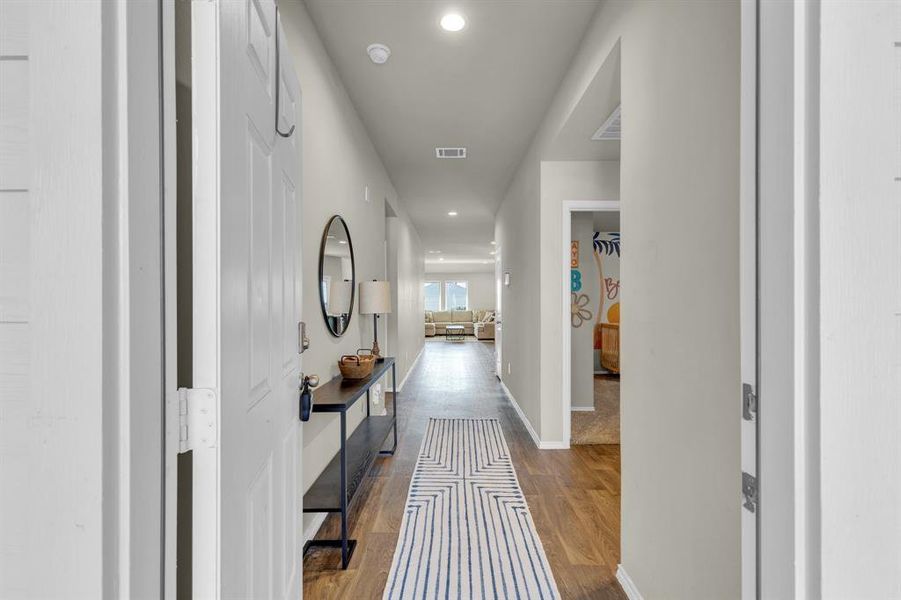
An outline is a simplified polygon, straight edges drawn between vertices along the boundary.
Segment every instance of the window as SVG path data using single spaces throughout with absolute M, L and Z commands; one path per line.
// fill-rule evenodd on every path
M 436 311 L 440 310 L 441 300 L 441 293 L 440 282 L 436 281 L 428 281 L 424 283 L 424 309 L 428 311 Z
M 468 310 L 468 281 L 445 281 L 445 310 Z

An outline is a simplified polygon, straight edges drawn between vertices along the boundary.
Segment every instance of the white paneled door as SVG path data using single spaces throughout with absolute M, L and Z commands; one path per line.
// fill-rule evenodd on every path
M 192 55 L 194 167 L 193 230 L 193 392 L 188 426 L 193 428 L 193 598 L 299 598 L 301 594 L 300 509 L 299 484 L 301 433 L 298 411 L 300 271 L 297 208 L 300 126 L 287 138 L 276 133 L 291 131 L 299 114 L 299 86 L 287 51 L 277 55 L 277 12 L 274 0 L 223 0 L 192 3 Z

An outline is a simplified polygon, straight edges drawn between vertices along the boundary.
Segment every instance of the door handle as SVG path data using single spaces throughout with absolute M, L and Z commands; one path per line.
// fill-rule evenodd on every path
M 318 387 L 320 381 L 318 375 L 312 375 L 306 376 L 302 374 L 301 379 L 299 402 L 299 410 L 300 420 L 304 422 L 308 421 L 312 412 L 313 400 L 312 388 Z

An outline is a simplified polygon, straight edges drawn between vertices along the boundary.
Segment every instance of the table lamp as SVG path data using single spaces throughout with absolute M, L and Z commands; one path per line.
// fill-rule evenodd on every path
M 374 339 L 372 349 L 372 353 L 378 361 L 384 360 L 381 356 L 377 338 L 378 332 L 378 319 L 380 314 L 387 314 L 391 313 L 391 300 L 390 283 L 386 281 L 371 280 L 359 283 L 360 303 L 360 314 L 372 314 L 374 321 Z

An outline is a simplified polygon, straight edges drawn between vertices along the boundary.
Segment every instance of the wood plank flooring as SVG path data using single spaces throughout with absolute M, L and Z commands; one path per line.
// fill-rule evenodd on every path
M 514 465 L 563 599 L 621 599 L 626 598 L 614 577 L 620 554 L 620 454 L 618 445 L 582 445 L 568 450 L 538 451 L 495 378 L 493 345 L 482 342 L 450 343 L 440 340 L 428 341 L 419 362 L 399 396 L 399 444 L 395 457 L 379 458 L 358 492 L 351 507 L 350 533 L 359 543 L 348 570 L 340 570 L 340 551 L 315 548 L 304 559 L 304 596 L 307 600 L 364 599 L 381 598 L 394 553 L 410 480 L 429 417 L 486 417 L 499 419 L 512 456 Z M 339 515 L 330 515 L 316 537 L 333 538 L 338 537 Z

